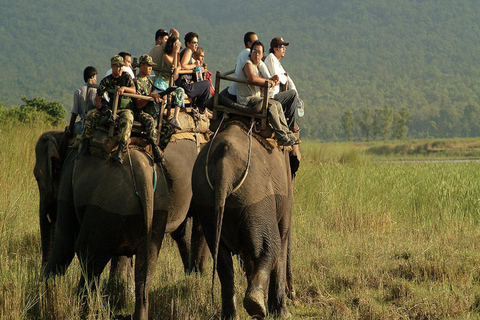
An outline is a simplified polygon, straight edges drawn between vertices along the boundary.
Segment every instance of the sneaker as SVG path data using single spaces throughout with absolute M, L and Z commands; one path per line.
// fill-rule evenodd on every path
M 179 130 L 182 130 L 180 123 L 179 123 L 177 118 L 173 118 L 170 120 L 170 124 L 175 128 Z
M 277 144 L 280 146 L 291 146 L 295 144 L 295 141 L 294 140 L 289 138 L 288 136 L 287 138 L 283 139 L 277 139 Z

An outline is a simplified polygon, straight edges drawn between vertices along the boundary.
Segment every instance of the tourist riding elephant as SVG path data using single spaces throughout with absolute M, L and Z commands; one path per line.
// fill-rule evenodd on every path
M 196 160 L 192 177 L 193 195 L 193 205 L 201 223 L 221 283 L 222 303 L 222 319 L 238 318 L 236 303 L 232 254 L 239 254 L 244 262 L 248 285 L 243 304 L 250 316 L 263 319 L 266 315 L 265 298 L 268 293 L 268 311 L 278 317 L 289 317 L 285 299 L 287 257 L 291 227 L 293 195 L 293 178 L 289 151 L 268 145 L 266 141 L 261 142 L 253 137 L 249 137 L 244 126 L 237 122 L 232 122 L 203 148 Z

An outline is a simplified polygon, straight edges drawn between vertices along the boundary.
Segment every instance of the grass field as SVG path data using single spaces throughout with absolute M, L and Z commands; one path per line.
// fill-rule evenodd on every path
M 480 239 L 480 187 L 478 162 L 391 162 L 382 160 L 404 157 L 394 152 L 377 156 L 370 148 L 382 148 L 381 143 L 363 144 L 344 143 L 326 144 L 303 142 L 302 147 L 303 159 L 296 183 L 293 230 L 293 265 L 297 300 L 288 304 L 294 319 L 480 319 L 480 256 L 477 243 Z M 65 276 L 57 279 L 50 301 L 52 305 L 47 305 L 46 288 L 40 274 L 41 253 L 38 220 L 38 193 L 33 173 L 35 141 L 46 128 L 41 125 L 23 126 L 6 123 L 0 129 L 0 319 L 42 319 L 52 311 L 58 319 L 79 319 L 80 309 L 76 296 L 79 267 L 75 260 Z M 184 275 L 179 255 L 170 238 L 165 238 L 150 294 L 150 314 L 152 319 L 215 319 L 221 309 L 219 283 L 217 279 L 213 305 L 210 297 L 211 261 L 204 276 Z M 133 295 L 127 308 L 121 311 L 109 303 L 103 289 L 98 296 L 90 296 L 92 307 L 87 319 L 111 319 L 113 313 L 133 313 Z M 247 282 L 237 266 L 236 277 L 237 291 L 242 320 L 248 318 L 241 305 Z M 474 145 L 475 140 L 445 141 L 443 157 L 453 156 L 448 152 L 461 144 Z M 456 151 L 454 158 L 463 158 L 467 152 Z M 106 274 L 99 285 L 104 287 Z M 433 142 L 413 142 L 423 145 Z M 387 149 L 396 149 L 391 144 Z

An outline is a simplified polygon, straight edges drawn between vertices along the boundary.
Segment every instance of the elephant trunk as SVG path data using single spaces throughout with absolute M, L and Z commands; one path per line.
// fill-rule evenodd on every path
M 42 254 L 42 267 L 45 268 L 49 258 L 52 250 L 55 230 L 55 223 L 52 218 L 55 217 L 56 209 L 56 201 L 48 201 L 45 196 L 40 195 L 40 202 L 39 217 L 41 238 Z
M 217 266 L 218 255 L 221 236 L 225 205 L 227 197 L 231 194 L 234 186 L 236 170 L 234 165 L 233 168 L 227 160 L 227 156 L 216 163 L 214 167 L 215 173 L 214 191 L 215 197 L 215 212 L 216 224 L 213 260 L 212 283 L 212 302 L 214 302 L 214 289 L 215 273 Z

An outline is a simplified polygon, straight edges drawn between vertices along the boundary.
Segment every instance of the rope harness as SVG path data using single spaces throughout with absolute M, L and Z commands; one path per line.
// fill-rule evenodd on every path
M 130 168 L 135 194 L 138 196 L 140 196 L 137 186 L 135 175 L 135 173 L 132 162 L 130 153 L 130 149 L 131 148 L 127 147 L 127 153 L 129 161 Z M 156 189 L 157 181 L 157 173 L 154 165 L 153 174 L 153 191 L 157 190 Z M 149 157 L 152 161 L 154 160 L 151 155 L 147 152 L 145 152 L 145 155 Z

